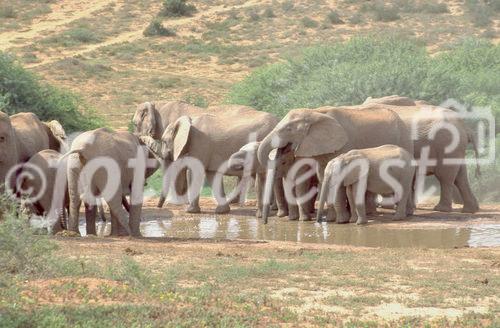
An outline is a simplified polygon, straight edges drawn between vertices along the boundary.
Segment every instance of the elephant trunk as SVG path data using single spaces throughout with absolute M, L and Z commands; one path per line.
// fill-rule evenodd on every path
M 81 163 L 79 158 L 79 154 L 71 154 L 69 159 L 67 168 L 68 172 L 68 181 L 69 207 L 69 214 L 67 228 L 70 231 L 79 232 L 79 211 L 81 202 L 79 189 L 78 182 L 81 169 Z
M 273 149 L 273 138 L 274 134 L 270 133 L 263 139 L 258 148 L 257 155 L 258 160 L 262 167 L 267 167 L 269 159 L 269 155 L 270 153 Z
M 317 214 L 316 218 L 317 222 L 321 222 L 322 221 L 323 211 L 328 196 L 329 186 L 331 178 L 331 174 L 327 167 L 325 171 L 325 172 L 321 186 L 321 188 L 318 206 Z

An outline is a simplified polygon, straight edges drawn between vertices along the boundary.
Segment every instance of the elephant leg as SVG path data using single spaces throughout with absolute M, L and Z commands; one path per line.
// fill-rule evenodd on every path
M 229 212 L 230 212 L 230 207 L 228 203 L 218 203 L 217 208 L 216 206 L 215 213 L 218 214 L 225 214 Z M 214 185 L 214 181 L 215 173 L 211 172 L 207 172 L 207 179 L 210 185 L 212 186 Z M 222 178 L 219 186 L 220 190 L 220 196 L 226 199 L 226 196 L 224 191 L 224 187 Z M 216 201 L 219 202 L 219 200 Z
M 116 195 L 108 201 L 107 201 L 109 206 L 112 220 L 111 235 L 126 236 L 131 234 L 130 228 L 130 224 L 129 213 L 123 208 L 122 203 L 122 195 Z
M 131 236 L 136 237 L 141 237 L 140 226 L 142 210 L 142 203 L 140 204 L 130 205 L 129 217 L 129 223 L 131 234 Z
M 350 185 L 346 187 L 346 191 L 348 203 L 351 210 L 351 212 L 350 223 L 354 223 L 357 222 L 358 218 L 357 212 L 355 209 L 355 193 L 353 193 L 353 187 Z
M 336 222 L 340 224 L 349 223 L 350 215 L 349 211 L 347 209 L 347 197 L 346 188 L 342 186 L 340 186 L 337 192 L 334 208 L 336 213 Z
M 356 224 L 360 225 L 361 224 L 365 224 L 368 222 L 366 214 L 366 209 L 365 202 L 363 201 L 355 203 L 355 198 L 358 193 L 366 193 L 366 189 L 364 189 L 360 190 L 361 186 L 361 185 L 358 181 L 351 186 L 350 194 L 354 204 L 351 204 L 351 212 L 356 212 L 357 219 Z M 365 199 L 363 196 L 363 200 Z
M 365 196 L 365 200 L 367 215 L 375 215 L 377 212 L 377 207 L 376 200 L 377 194 L 367 191 Z
M 445 166 L 441 164 L 436 167 L 435 176 L 439 180 L 441 188 L 440 195 L 440 200 L 438 204 L 434 208 L 435 211 L 448 212 L 452 212 L 452 203 L 453 185 L 457 175 L 459 167 L 454 165 L 449 165 Z
M 98 210 L 97 205 L 91 205 L 86 203 L 84 204 L 85 208 L 86 226 L 86 231 L 87 235 L 97 235 L 96 230 L 96 224 L 97 208 Z
M 283 217 L 288 215 L 288 204 L 287 204 L 284 192 L 283 185 L 283 179 L 281 178 L 277 178 L 275 183 L 273 187 L 274 191 L 274 196 L 278 209 L 277 216 L 279 217 Z
M 239 204 L 240 202 L 241 201 L 244 205 L 246 197 L 246 182 L 245 184 L 245 188 L 244 188 L 229 201 L 229 204 Z M 239 176 L 237 178 L 237 186 L 241 184 L 242 180 L 242 178 L 243 177 Z
M 298 204 L 297 204 L 299 208 L 299 219 L 302 221 L 308 221 L 312 220 L 313 216 L 311 212 L 308 204 L 310 199 L 306 200 L 301 199 L 306 195 L 309 190 L 309 181 L 305 181 L 305 182 L 297 184 L 296 189 L 297 198 L 299 199 Z
M 189 203 L 187 208 L 186 211 L 188 213 L 200 213 L 201 211 L 199 204 L 199 200 L 200 194 L 198 191 L 195 196 L 194 199 L 188 199 Z M 192 186 L 192 175 L 190 170 L 188 170 L 186 174 L 186 178 L 188 186 Z
M 262 217 L 263 205 L 263 199 L 265 180 L 265 174 L 258 174 L 257 173 L 255 182 L 256 196 L 257 208 L 256 212 L 256 216 L 257 218 L 261 218 Z
M 461 165 L 454 183 L 458 189 L 463 200 L 463 204 L 462 212 L 467 213 L 474 213 L 479 211 L 479 205 L 477 199 L 473 194 L 468 180 L 467 169 L 465 165 Z

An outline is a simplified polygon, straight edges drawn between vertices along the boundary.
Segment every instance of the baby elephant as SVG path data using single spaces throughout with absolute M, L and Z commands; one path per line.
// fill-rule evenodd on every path
M 262 217 L 263 205 L 263 200 L 267 168 L 259 164 L 257 157 L 257 152 L 260 142 L 251 142 L 241 147 L 239 151 L 233 154 L 228 161 L 229 168 L 234 171 L 242 171 L 245 169 L 245 165 L 252 164 L 246 169 L 249 169 L 249 174 L 255 179 L 256 183 L 255 185 L 257 197 L 257 208 L 256 217 Z M 277 216 L 282 217 L 289 214 L 289 209 L 285 199 L 283 188 L 283 175 L 281 171 L 276 176 L 276 181 L 273 185 L 273 192 L 278 211 Z M 291 165 L 294 159 L 292 152 L 280 154 L 278 159 L 280 167 L 287 167 Z
M 347 197 L 351 211 L 351 221 L 357 220 L 357 224 L 367 224 L 365 205 L 365 196 L 366 192 L 388 196 L 394 195 L 393 201 L 398 205 L 393 220 L 399 220 L 413 213 L 412 188 L 415 170 L 412 161 L 413 157 L 405 150 L 395 145 L 385 145 L 379 147 L 356 150 L 352 150 L 335 158 L 329 162 L 325 170 L 324 181 L 321 191 L 317 219 L 321 219 L 323 208 L 328 196 L 328 192 L 338 188 L 334 201 L 334 205 L 338 223 L 344 223 L 349 222 L 349 214 L 346 202 Z

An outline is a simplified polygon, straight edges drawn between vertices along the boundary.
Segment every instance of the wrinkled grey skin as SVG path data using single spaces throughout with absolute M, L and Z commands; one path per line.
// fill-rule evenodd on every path
M 280 149 L 290 145 L 293 150 L 297 159 L 304 158 L 313 158 L 318 165 L 317 169 L 320 185 L 325 167 L 330 160 L 350 150 L 375 147 L 387 144 L 396 144 L 413 154 L 413 144 L 410 139 L 408 129 L 398 115 L 385 107 L 389 105 L 372 104 L 364 106 L 336 107 L 323 107 L 316 109 L 292 109 L 271 132 L 264 139 L 261 143 L 258 150 L 258 158 L 261 165 L 266 166 L 271 151 L 276 148 Z M 311 211 L 303 204 L 299 204 L 300 220 L 308 220 L 312 218 Z M 295 187 L 298 196 L 305 195 L 308 191 L 308 184 L 300 184 Z M 335 212 L 333 208 L 329 208 L 329 217 L 335 217 Z
M 56 121 L 45 123 L 40 121 L 36 115 L 32 113 L 20 113 L 10 116 L 0 111 L 0 184 L 4 184 L 7 173 L 14 165 L 23 163 L 27 161 L 35 154 L 44 149 L 52 149 L 57 151 L 64 150 L 66 136 L 61 125 Z M 9 181 L 10 187 L 15 187 L 15 176 L 13 176 L 11 181 Z
M 440 199 L 434 210 L 448 212 L 452 211 L 453 190 L 457 188 L 464 204 L 462 212 L 469 213 L 475 213 L 480 209 L 477 199 L 473 194 L 469 183 L 466 165 L 443 165 L 443 159 L 464 159 L 469 142 L 473 146 L 477 156 L 477 147 L 473 133 L 468 129 L 464 121 L 452 110 L 430 105 L 423 101 L 414 101 L 408 98 L 394 95 L 381 98 L 368 98 L 364 104 L 369 106 L 375 103 L 387 105 L 389 109 L 399 115 L 411 131 L 415 117 L 419 118 L 417 127 L 418 131 L 417 137 L 414 141 L 414 158 L 419 159 L 423 147 L 429 147 L 430 159 L 437 160 L 437 165 L 427 169 L 426 175 L 435 175 L 440 183 L 441 189 Z M 459 133 L 459 141 L 457 147 L 449 153 L 445 152 L 446 147 L 451 144 L 450 133 L 444 130 L 437 133 L 434 139 L 429 138 L 429 132 L 431 128 L 441 122 L 445 122 L 454 126 Z
M 90 182 L 83 186 L 79 186 L 78 180 L 84 165 L 93 159 L 100 157 L 110 157 L 119 166 L 120 188 L 109 199 L 105 199 L 110 209 L 112 224 L 112 235 L 123 235 L 127 234 L 136 237 L 141 236 L 139 228 L 141 217 L 142 204 L 131 204 L 129 213 L 122 205 L 124 197 L 130 194 L 134 177 L 133 170 L 128 164 L 130 159 L 136 158 L 138 147 L 142 145 L 138 137 L 128 132 L 113 132 L 104 128 L 94 130 L 85 132 L 76 138 L 73 142 L 68 156 L 67 172 L 70 207 L 68 225 L 68 230 L 78 232 L 79 209 L 81 204 L 81 196 L 83 192 L 89 190 L 96 196 L 104 190 L 107 180 L 107 173 L 103 170 L 99 170 L 95 173 Z M 87 222 L 87 234 L 95 234 L 95 213 L 89 213 L 87 219 L 94 218 L 94 222 Z M 158 162 L 156 166 L 145 171 L 146 178 L 152 174 L 158 167 Z M 86 205 L 86 210 L 90 211 L 96 208 Z M 145 157 L 154 158 L 148 151 Z
M 140 138 L 164 161 L 164 167 L 168 167 L 172 162 L 188 156 L 196 158 L 202 163 L 207 178 L 212 186 L 213 179 L 232 155 L 248 142 L 249 137 L 253 132 L 257 141 L 262 139 L 277 123 L 277 118 L 270 114 L 258 111 L 245 106 L 220 106 L 218 110 L 219 114 L 204 114 L 195 118 L 183 116 L 167 127 L 163 133 L 160 145 L 152 138 L 144 137 Z M 191 200 L 187 210 L 190 214 L 200 212 L 199 204 L 199 196 Z M 227 213 L 230 209 L 229 204 L 223 203 L 220 200 L 215 213 Z M 224 170 L 224 175 L 241 177 L 242 173 L 238 171 L 229 170 Z M 225 198 L 223 185 L 219 186 Z
M 324 182 L 320 193 L 317 220 L 320 221 L 322 217 L 323 208 L 327 200 L 328 193 L 331 189 L 332 178 L 348 165 L 352 165 L 361 161 L 365 161 L 368 165 L 368 171 L 366 175 L 362 175 L 360 168 L 355 166 L 339 183 L 339 191 L 334 202 L 335 209 L 338 214 L 337 223 L 345 223 L 349 222 L 349 214 L 345 201 L 345 195 L 347 195 L 351 216 L 350 221 L 359 224 L 367 224 L 365 196 L 367 192 L 388 196 L 393 195 L 393 188 L 380 176 L 380 169 L 384 161 L 397 160 L 406 165 L 403 167 L 391 166 L 388 171 L 389 175 L 401 184 L 403 190 L 402 191 L 401 199 L 397 203 L 397 209 L 393 220 L 400 220 L 413 213 L 413 208 L 411 199 L 412 195 L 412 187 L 415 169 L 412 165 L 413 156 L 405 150 L 397 146 L 391 145 L 385 145 L 379 147 L 363 149 L 355 149 L 339 156 L 329 162 L 324 173 Z M 363 202 L 356 202 L 356 196 L 358 192 L 362 195 Z M 362 182 L 366 179 L 366 185 Z

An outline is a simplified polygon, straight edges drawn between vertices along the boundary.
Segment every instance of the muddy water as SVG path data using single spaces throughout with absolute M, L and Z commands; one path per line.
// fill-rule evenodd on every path
M 141 224 L 141 230 L 144 237 L 152 237 L 219 239 L 241 239 L 286 241 L 306 243 L 316 243 L 376 247 L 409 247 L 432 248 L 477 247 L 489 247 L 500 246 L 500 224 L 476 224 L 469 227 L 445 228 L 390 228 L 382 223 L 363 226 L 357 226 L 353 224 L 343 225 L 325 223 L 290 221 L 273 219 L 266 226 L 254 217 L 234 216 L 213 216 L 207 215 L 196 217 L 164 217 L 146 218 Z M 110 224 L 98 223 L 98 235 L 107 235 L 110 231 Z M 80 229 L 83 235 L 85 231 L 85 224 L 83 220 Z

